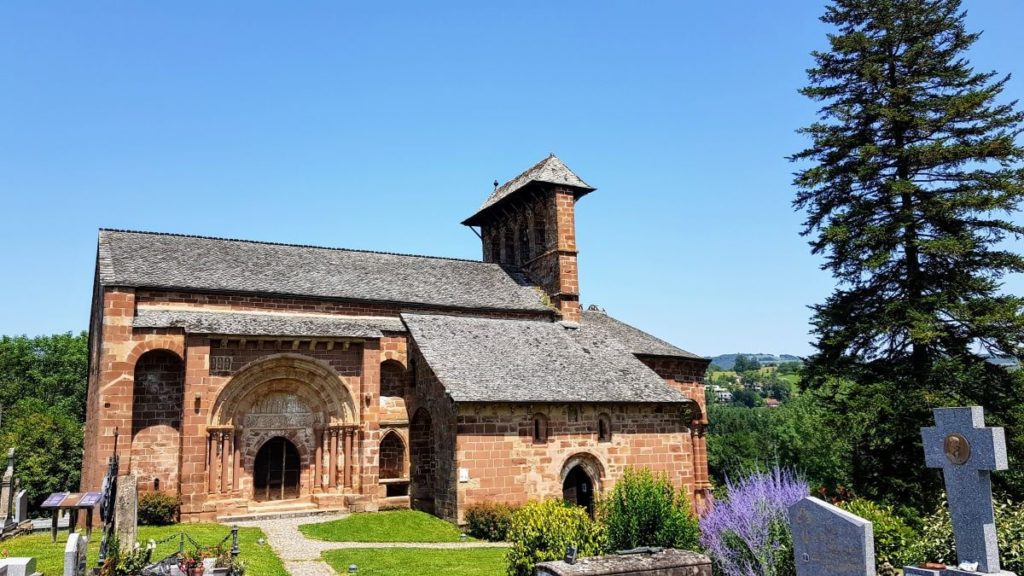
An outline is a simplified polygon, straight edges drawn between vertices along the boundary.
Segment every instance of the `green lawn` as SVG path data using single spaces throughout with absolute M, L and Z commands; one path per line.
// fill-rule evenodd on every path
M 340 574 L 346 574 L 349 565 L 356 564 L 359 576 L 456 576 L 504 576 L 506 569 L 505 557 L 507 550 L 502 548 L 424 549 L 396 548 L 387 549 L 347 549 L 328 551 L 323 554 L 324 559 Z
M 342 519 L 323 523 L 302 525 L 298 528 L 306 537 L 319 540 L 345 542 L 459 542 L 461 531 L 452 524 L 423 512 L 407 510 L 381 512 L 357 513 Z
M 60 576 L 63 572 L 63 549 L 68 536 L 66 531 L 58 532 L 58 543 L 52 543 L 48 531 L 18 537 L 0 542 L 0 550 L 6 551 L 9 556 L 31 556 L 37 559 L 37 570 L 48 576 Z M 240 528 L 239 535 L 240 557 L 248 567 L 247 576 L 283 576 L 287 574 L 281 561 L 267 544 L 257 545 L 256 540 L 265 536 L 259 528 Z M 139 528 L 139 539 L 143 542 L 153 539 L 158 541 L 183 530 L 191 537 L 203 545 L 215 545 L 230 532 L 230 527 L 218 524 L 181 524 L 176 526 L 154 527 L 143 526 Z M 158 560 L 178 550 L 178 538 L 157 547 L 153 559 Z M 95 566 L 99 541 L 102 536 L 101 530 L 93 530 L 93 541 L 89 543 L 89 567 Z

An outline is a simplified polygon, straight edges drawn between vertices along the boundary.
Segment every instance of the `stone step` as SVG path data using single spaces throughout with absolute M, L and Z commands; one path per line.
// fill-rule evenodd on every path
M 272 520 L 307 517 L 318 520 L 346 514 L 349 510 L 342 508 L 319 508 L 314 504 L 308 504 L 301 507 L 294 507 L 289 509 L 250 511 L 244 514 L 221 516 L 217 517 L 217 522 L 225 524 L 240 522 L 268 520 Z

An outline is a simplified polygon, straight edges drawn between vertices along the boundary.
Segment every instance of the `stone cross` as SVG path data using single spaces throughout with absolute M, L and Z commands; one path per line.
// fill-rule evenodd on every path
M 876 572 L 872 522 L 864 519 L 814 497 L 805 497 L 791 506 L 788 511 L 789 520 L 792 530 L 796 576 L 875 576 Z
M 991 471 L 1008 469 L 1004 429 L 985 427 L 982 406 L 958 408 L 937 408 L 933 410 L 936 426 L 922 429 L 926 464 L 930 468 L 942 468 L 953 526 L 959 563 L 978 563 L 977 571 L 984 574 L 1001 573 L 992 500 Z

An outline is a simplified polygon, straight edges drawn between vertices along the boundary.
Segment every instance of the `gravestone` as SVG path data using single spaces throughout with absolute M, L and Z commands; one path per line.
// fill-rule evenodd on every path
M 86 537 L 78 533 L 71 533 L 68 538 L 64 551 L 64 563 L 63 576 L 84 576 L 86 569 L 86 557 L 88 542 Z
M 8 523 L 13 522 L 14 471 L 14 455 L 15 451 L 13 447 L 9 449 L 7 467 L 2 478 L 2 484 L 0 484 L 0 521 L 6 529 Z
M 24 521 L 28 520 L 28 496 L 26 490 L 19 490 L 15 498 L 15 508 L 14 519 L 16 523 L 20 525 Z
M 954 568 L 940 570 L 906 567 L 903 574 L 910 576 L 984 574 L 1013 575 L 1000 568 L 991 486 L 991 471 L 1008 469 L 1004 429 L 985 427 L 982 407 L 938 408 L 933 410 L 936 426 L 922 429 L 926 466 L 933 468 L 942 468 L 955 539 L 959 566 L 972 567 L 971 571 Z
M 33 576 L 37 574 L 36 569 L 36 562 L 35 558 L 29 557 L 15 557 L 3 559 L 6 569 L 7 576 Z
M 814 497 L 806 497 L 791 506 L 788 511 L 789 520 L 792 530 L 796 576 L 875 576 L 876 572 L 872 523 L 848 512 Z
M 116 497 L 114 516 L 114 523 L 120 546 L 122 550 L 130 550 L 134 548 L 137 537 L 137 508 L 138 500 L 137 477 L 134 473 L 118 478 L 118 487 Z

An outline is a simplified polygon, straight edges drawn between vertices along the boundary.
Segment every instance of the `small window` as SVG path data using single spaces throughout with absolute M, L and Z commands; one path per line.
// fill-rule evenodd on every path
M 598 442 L 610 442 L 612 437 L 611 420 L 610 415 L 603 413 L 598 416 Z
M 546 443 L 548 434 L 547 425 L 548 424 L 546 416 L 538 413 L 533 416 L 532 423 L 532 435 L 534 443 Z

